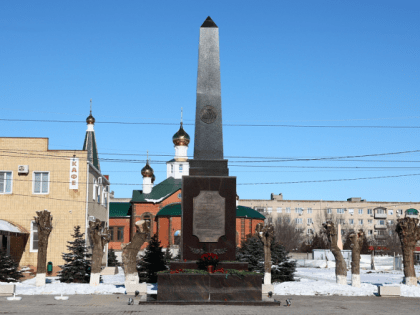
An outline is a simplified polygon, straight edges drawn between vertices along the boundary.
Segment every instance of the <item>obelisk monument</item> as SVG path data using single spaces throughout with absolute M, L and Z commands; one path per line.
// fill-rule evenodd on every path
M 190 175 L 228 176 L 227 160 L 223 160 L 223 143 L 222 120 L 221 97 L 220 63 L 219 44 L 219 28 L 209 16 L 202 25 L 200 29 L 198 65 L 196 101 L 195 134 L 194 143 L 194 159 L 190 161 Z
M 198 259 L 202 253 L 215 253 L 219 255 L 220 260 L 235 260 L 236 238 L 236 177 L 229 176 L 227 161 L 223 157 L 223 142 L 221 96 L 219 44 L 219 28 L 209 16 L 202 25 L 200 29 L 198 68 L 195 130 L 194 147 L 194 159 L 190 161 L 190 176 L 183 176 L 182 197 L 182 232 L 181 236 L 182 260 L 194 261 Z

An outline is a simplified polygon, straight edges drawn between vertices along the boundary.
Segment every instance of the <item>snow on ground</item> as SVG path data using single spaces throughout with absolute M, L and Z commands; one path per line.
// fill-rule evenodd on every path
M 348 286 L 335 284 L 335 268 L 297 268 L 296 277 L 299 281 L 279 283 L 274 283 L 274 294 L 279 295 L 330 295 L 353 296 L 371 296 L 378 293 L 378 286 L 397 285 L 401 286 L 401 295 L 408 297 L 420 297 L 420 286 L 416 287 L 410 287 L 400 283 L 403 281 L 403 272 L 395 270 L 372 271 L 368 270 L 361 270 L 361 287 L 357 288 L 351 287 L 351 273 L 349 270 L 347 274 Z M 88 284 L 72 284 L 60 283 L 57 277 L 47 277 L 47 284 L 42 287 L 35 287 L 35 278 L 16 283 L 16 295 L 50 295 L 97 294 L 125 294 L 124 279 L 124 273 L 120 267 L 118 275 L 108 275 L 102 276 L 104 282 L 97 286 L 91 286 Z M 157 284 L 147 284 L 147 294 L 157 294 Z M 416 273 L 420 274 L 420 268 L 416 265 Z M 7 284 L 0 282 L 0 285 Z
M 420 297 L 420 287 L 411 287 L 401 284 L 403 280 L 403 272 L 394 270 L 388 271 L 381 271 L 361 270 L 361 288 L 356 288 L 351 286 L 351 271 L 347 273 L 348 286 L 335 284 L 335 268 L 297 268 L 296 276 L 301 281 L 292 282 L 276 283 L 274 286 L 274 294 L 279 295 L 331 295 L 354 296 L 370 296 L 378 293 L 378 286 L 399 285 L 401 288 L 401 296 Z M 416 268 L 417 273 L 420 271 Z

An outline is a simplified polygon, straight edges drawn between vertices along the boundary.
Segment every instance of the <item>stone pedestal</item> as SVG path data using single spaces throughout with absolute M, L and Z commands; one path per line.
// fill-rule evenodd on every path
M 400 286 L 379 286 L 378 288 L 378 292 L 380 296 L 400 296 L 401 294 L 401 290 Z
M 37 273 L 36 276 L 36 285 L 37 287 L 44 286 L 45 286 L 46 282 L 46 274 L 44 273 Z
M 262 301 L 262 295 L 261 284 L 262 280 L 261 275 L 245 275 L 244 277 L 222 274 L 209 274 L 205 275 L 199 274 L 158 274 L 158 291 L 157 300 L 160 301 Z
M 225 270 L 232 269 L 239 270 L 248 271 L 248 263 L 246 262 L 221 262 L 217 265 L 216 269 L 218 269 L 222 268 Z M 170 270 L 184 269 L 197 269 L 197 265 L 196 261 L 188 261 L 184 262 L 171 262 L 170 266 Z
M 209 252 L 217 253 L 220 261 L 225 260 L 233 261 L 237 258 L 235 257 L 236 243 L 236 231 L 234 227 L 236 226 L 236 177 L 222 176 L 216 176 L 212 177 L 208 176 L 184 176 L 182 186 L 183 197 L 182 200 L 182 260 L 186 259 L 195 261 L 200 258 L 201 254 Z M 218 251 L 224 252 L 219 255 Z

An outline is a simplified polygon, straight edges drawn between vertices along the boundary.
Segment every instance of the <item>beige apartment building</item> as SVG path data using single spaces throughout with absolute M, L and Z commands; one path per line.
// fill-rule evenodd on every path
M 109 205 L 108 196 L 109 179 L 101 174 L 93 128 L 94 119 L 90 116 L 93 120 L 89 120 L 83 150 L 50 150 L 48 146 L 48 138 L 0 138 L 0 151 L 2 155 L 0 165 L 0 247 L 8 252 L 22 266 L 33 266 L 36 270 L 38 245 L 38 237 L 37 226 L 34 221 L 37 211 L 47 210 L 51 212 L 53 219 L 53 228 L 49 238 L 47 261 L 53 262 L 54 271 L 58 271 L 58 265 L 63 265 L 62 252 L 68 252 L 67 241 L 73 241 L 74 227 L 79 225 L 89 247 L 88 226 L 89 220 L 101 219 L 106 227 L 109 221 L 108 214 Z M 103 261 L 106 265 L 106 254 Z
M 267 200 L 263 199 L 239 199 L 239 205 L 250 207 L 264 214 L 267 218 L 271 218 L 274 222 L 278 219 L 290 220 L 296 224 L 296 228 L 306 235 L 310 236 L 315 233 L 319 232 L 322 227 L 322 223 L 329 219 L 341 224 L 342 230 L 344 236 L 348 231 L 362 229 L 366 232 L 368 237 L 379 240 L 384 238 L 387 231 L 387 227 L 391 227 L 396 224 L 397 219 L 406 216 L 418 217 L 418 211 L 420 208 L 420 202 L 394 202 L 368 201 L 364 199 L 353 197 L 343 201 L 333 200 L 284 200 L 282 194 L 276 195 L 271 193 L 271 198 Z

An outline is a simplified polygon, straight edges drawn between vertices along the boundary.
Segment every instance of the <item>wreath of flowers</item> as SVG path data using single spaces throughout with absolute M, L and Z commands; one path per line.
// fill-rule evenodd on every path
M 206 254 L 202 254 L 200 258 L 197 262 L 198 268 L 202 270 L 207 270 L 207 267 L 210 266 L 214 266 L 215 269 L 219 262 L 219 258 L 217 254 L 211 253 L 204 253 Z

